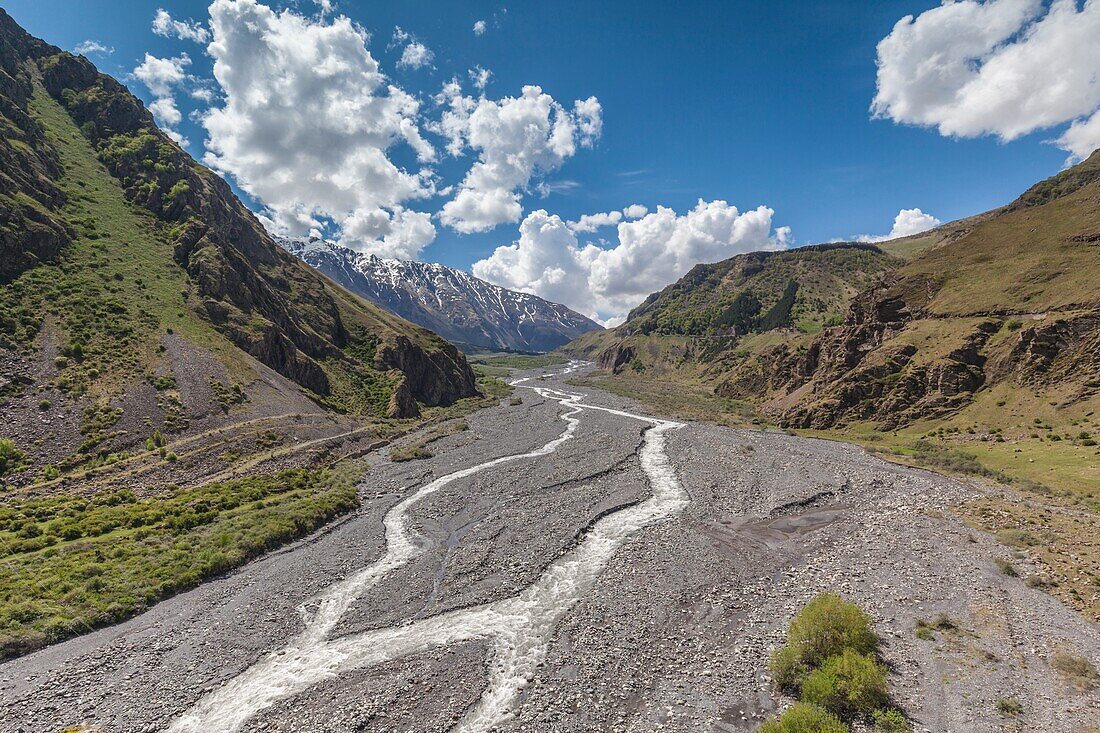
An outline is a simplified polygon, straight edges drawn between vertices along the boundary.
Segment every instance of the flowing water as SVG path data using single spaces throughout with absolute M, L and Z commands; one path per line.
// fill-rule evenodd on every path
M 567 425 L 559 436 L 534 451 L 502 457 L 437 478 L 394 506 L 384 518 L 386 550 L 378 561 L 326 589 L 316 600 L 300 608 L 306 629 L 283 648 L 270 653 L 235 678 L 203 698 L 169 727 L 170 733 L 231 733 L 239 730 L 254 715 L 278 701 L 300 693 L 324 679 L 421 652 L 426 649 L 474 639 L 491 640 L 490 680 L 480 700 L 453 729 L 457 733 L 483 733 L 511 716 L 516 699 L 544 659 L 551 633 L 565 613 L 590 591 L 616 550 L 634 533 L 653 522 L 677 514 L 689 501 L 667 459 L 664 434 L 682 424 L 582 403 L 583 395 L 523 384 L 530 379 L 512 382 L 567 407 L 561 417 Z M 533 584 L 515 596 L 478 607 L 463 609 L 397 626 L 329 639 L 332 629 L 361 595 L 383 578 L 426 551 L 407 528 L 407 512 L 427 496 L 456 481 L 501 464 L 551 454 L 572 437 L 580 423 L 579 414 L 590 409 L 649 423 L 638 457 L 653 494 L 647 500 L 603 517 L 586 534 L 582 542 L 545 569 Z M 572 362 L 561 374 L 574 372 L 578 365 Z

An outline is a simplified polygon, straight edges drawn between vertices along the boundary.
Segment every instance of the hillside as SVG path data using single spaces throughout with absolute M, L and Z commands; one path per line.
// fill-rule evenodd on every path
M 476 278 L 467 273 L 438 264 L 388 259 L 358 253 L 339 245 L 321 240 L 280 239 L 280 245 L 331 279 L 382 308 L 429 329 L 456 343 L 485 349 L 530 352 L 546 352 L 563 345 L 581 334 L 601 328 L 598 324 L 566 307 L 529 294 L 508 290 Z
M 700 376 L 722 397 L 751 401 L 780 425 L 823 429 L 854 421 L 873 421 L 888 429 L 952 413 L 972 402 L 977 393 L 1005 384 L 1028 388 L 1068 407 L 1090 401 L 1100 388 L 1100 362 L 1096 361 L 1100 306 L 1100 247 L 1100 153 L 1038 185 L 1004 208 L 940 227 L 927 235 L 882 245 L 829 245 L 772 253 L 752 253 L 711 265 L 699 265 L 678 282 L 646 299 L 616 330 L 575 340 L 566 350 L 595 358 L 603 367 L 618 372 L 629 362 L 635 371 Z M 884 250 L 909 254 L 908 259 L 887 255 Z
M 701 273 L 736 273 L 755 258 L 782 263 L 772 254 L 745 256 L 695 270 L 639 307 L 622 327 L 576 340 L 563 351 L 596 360 L 606 373 L 588 383 L 648 401 L 656 409 L 731 424 L 771 424 L 813 435 L 858 442 L 901 461 L 997 481 L 1000 493 L 959 509 L 969 520 L 1016 543 L 1025 535 L 1047 578 L 1043 587 L 1095 618 L 1100 612 L 1100 551 L 1094 542 L 1100 495 L 1100 275 L 1100 153 L 1036 185 L 1006 206 L 909 238 L 881 244 L 881 267 L 857 276 L 859 284 L 821 277 L 828 288 L 825 328 L 815 335 L 795 328 L 732 328 L 712 315 L 691 322 L 691 311 L 713 314 L 708 304 L 745 300 L 744 291 Z M 775 307 L 784 276 L 766 286 L 750 277 L 743 281 L 766 315 Z M 799 257 L 803 265 L 828 271 L 829 258 L 812 253 Z M 658 324 L 645 334 L 643 324 Z
M 715 379 L 748 355 L 780 343 L 808 344 L 822 329 L 841 323 L 850 302 L 859 293 L 897 268 L 902 262 L 870 244 L 839 243 L 806 247 L 785 251 L 742 254 L 718 263 L 697 265 L 681 280 L 652 295 L 630 313 L 626 322 L 616 329 L 586 335 L 567 346 L 569 353 L 595 359 L 603 368 L 619 372 L 629 366 L 636 373 L 644 371 L 651 376 L 663 374 L 690 374 L 705 381 Z
M 351 294 L 279 248 L 221 178 L 199 164 L 157 128 L 141 102 L 86 60 L 32 38 L 0 9 L 0 489 L 0 531 L 8 573 L 0 588 L 0 658 L 123 616 L 293 538 L 356 506 L 358 496 L 347 474 L 327 470 L 338 459 L 358 455 L 417 425 L 410 418 L 440 419 L 478 395 L 472 370 L 452 344 Z M 112 544 L 121 559 L 108 567 L 93 540 Z

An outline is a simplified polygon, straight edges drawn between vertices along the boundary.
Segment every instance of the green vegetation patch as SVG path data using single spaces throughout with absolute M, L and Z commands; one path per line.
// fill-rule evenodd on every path
M 92 497 L 58 496 L 35 498 L 9 498 L 0 505 L 0 545 L 5 571 L 0 577 L 0 659 L 18 655 L 95 627 L 124 619 L 159 601 L 307 533 L 359 505 L 354 483 L 363 470 L 356 463 L 325 470 L 294 470 L 176 490 L 167 495 L 140 499 L 127 490 Z
M 0 439 L 0 477 L 20 471 L 27 467 L 29 461 L 27 454 L 18 447 L 15 442 L 9 439 Z
M 90 392 L 99 396 L 143 377 L 158 358 L 156 348 L 161 334 L 177 331 L 205 347 L 222 352 L 229 350 L 227 342 L 192 312 L 193 298 L 187 273 L 174 262 L 172 247 L 155 218 L 127 200 L 121 187 L 97 159 L 95 151 L 64 109 L 38 86 L 29 105 L 32 114 L 42 126 L 65 171 L 59 183 L 68 200 L 61 212 L 76 236 L 55 263 L 46 263 L 29 269 L 0 288 L 0 347 L 30 347 L 48 321 L 59 353 L 55 360 L 57 387 L 75 398 Z
M 833 594 L 826 593 L 818 596 L 797 613 L 791 623 L 786 645 L 776 650 L 770 661 L 772 676 L 778 688 L 789 695 L 800 697 L 800 702 L 775 719 L 765 723 L 761 730 L 766 733 L 803 733 L 807 731 L 838 733 L 849 731 L 852 722 L 873 723 L 879 731 L 908 731 L 910 727 L 903 714 L 891 704 L 885 666 L 878 659 L 878 638 L 865 611 Z

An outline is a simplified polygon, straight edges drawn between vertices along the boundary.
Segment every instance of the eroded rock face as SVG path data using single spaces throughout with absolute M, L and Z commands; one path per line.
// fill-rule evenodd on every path
M 408 391 L 418 400 L 428 405 L 447 405 L 458 399 L 476 394 L 474 377 L 464 358 L 453 345 L 440 340 L 438 350 L 426 351 L 413 344 L 409 338 L 403 335 L 398 335 L 391 340 L 383 342 L 378 348 L 374 365 L 380 369 L 396 369 L 404 373 Z
M 618 342 L 613 346 L 600 353 L 597 359 L 597 364 L 599 368 L 618 373 L 636 357 L 636 351 L 634 346 L 623 342 Z
M 940 415 L 966 404 L 986 381 L 984 347 L 990 336 L 1000 328 L 999 320 L 980 320 L 955 348 L 940 356 L 927 356 L 914 344 L 892 340 L 914 322 L 930 316 L 911 306 L 890 283 L 861 294 L 853 302 L 844 325 L 825 331 L 807 352 L 793 355 L 779 351 L 762 362 L 773 365 L 764 378 L 751 381 L 744 377 L 726 381 L 719 389 L 729 396 L 743 395 L 759 385 L 767 389 L 803 390 L 796 404 L 771 408 L 774 415 L 784 426 L 821 429 L 852 421 L 874 421 L 883 429 L 892 429 L 917 420 Z

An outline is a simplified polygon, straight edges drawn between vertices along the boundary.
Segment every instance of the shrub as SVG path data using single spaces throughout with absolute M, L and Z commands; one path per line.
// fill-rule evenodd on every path
M 807 677 L 802 686 L 802 699 L 846 719 L 856 717 L 868 717 L 875 711 L 886 705 L 888 701 L 888 688 L 884 668 L 876 662 L 872 656 L 845 649 L 841 654 L 830 657 Z
M 849 733 L 849 727 L 837 717 L 819 707 L 808 703 L 800 702 L 791 707 L 778 718 L 765 722 L 760 729 L 761 733 Z
M 873 653 L 877 647 L 877 639 L 871 628 L 869 617 L 856 605 L 846 602 L 837 595 L 826 593 L 819 595 L 803 608 L 792 620 L 788 637 L 788 646 L 794 649 L 797 660 L 808 667 L 818 667 L 826 658 L 839 654 L 847 648 L 861 654 Z
M 899 710 L 891 708 L 892 709 L 882 709 L 874 711 L 872 717 L 876 731 L 880 733 L 908 733 L 911 729 L 909 722 Z
M 1004 575 L 1011 577 L 1018 577 L 1019 573 L 1011 562 L 1001 558 L 995 558 L 994 562 Z
M 27 456 L 12 440 L 0 438 L 0 477 L 13 472 L 20 470 L 26 466 Z
M 1015 716 L 1021 713 L 1023 709 L 1022 703 L 1014 699 L 1000 698 L 996 704 L 997 710 L 1002 714 Z
M 770 661 L 770 671 L 775 684 L 779 689 L 791 692 L 796 692 L 800 689 L 802 681 L 810 671 L 809 667 L 802 662 L 798 649 L 789 645 L 776 650 L 773 654 Z
M 1100 680 L 1100 674 L 1092 663 L 1083 656 L 1076 655 L 1068 651 L 1062 650 L 1055 653 L 1051 663 L 1053 668 L 1057 671 L 1074 687 L 1082 691 L 1090 689 Z

